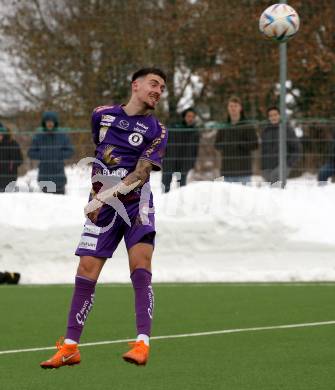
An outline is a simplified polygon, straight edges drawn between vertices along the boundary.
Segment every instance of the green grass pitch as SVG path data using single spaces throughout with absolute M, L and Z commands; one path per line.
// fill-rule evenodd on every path
M 125 363 L 120 357 L 128 348 L 127 343 L 87 346 L 81 348 L 82 362 L 79 366 L 62 368 L 57 370 L 41 370 L 39 362 L 51 356 L 54 351 L 19 352 L 1 355 L 2 351 L 52 346 L 65 329 L 67 313 L 72 294 L 72 286 L 65 285 L 53 286 L 1 286 L 0 291 L 1 318 L 0 323 L 0 390 L 96 389 L 188 390 L 328 390 L 335 389 L 335 324 L 285 329 L 274 329 L 166 339 L 153 339 L 151 343 L 151 357 L 146 367 L 139 367 Z M 156 284 L 155 289 L 155 313 L 153 329 L 153 336 L 175 335 L 223 330 L 321 322 L 335 320 L 335 284 Z M 133 338 L 135 334 L 135 320 L 133 306 L 133 292 L 130 285 L 101 285 L 97 287 L 95 305 L 88 319 L 82 338 L 82 343 Z

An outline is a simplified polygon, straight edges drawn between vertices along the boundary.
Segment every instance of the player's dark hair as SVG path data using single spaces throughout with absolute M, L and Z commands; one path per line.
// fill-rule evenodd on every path
M 132 76 L 131 82 L 132 80 L 132 82 L 141 77 L 144 77 L 148 75 L 149 74 L 153 74 L 160 77 L 166 82 L 167 78 L 166 74 L 160 69 L 155 67 L 146 67 L 148 68 L 144 68 L 137 70 Z
M 266 112 L 268 116 L 269 112 L 274 110 L 278 112 L 280 115 L 280 111 L 278 107 L 276 106 L 272 106 L 266 109 L 268 110 Z

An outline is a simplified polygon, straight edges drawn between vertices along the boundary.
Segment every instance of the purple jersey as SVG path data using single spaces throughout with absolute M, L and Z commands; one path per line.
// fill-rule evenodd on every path
M 93 139 L 96 145 L 95 158 L 103 164 L 94 163 L 92 171 L 92 175 L 113 176 L 116 178 L 122 179 L 135 169 L 136 165 L 139 160 L 146 160 L 151 162 L 154 170 L 160 170 L 167 141 L 167 130 L 153 115 L 140 115 L 128 116 L 120 105 L 113 106 L 104 106 L 96 108 L 92 115 L 92 127 Z M 93 184 L 94 191 L 99 192 L 99 185 Z

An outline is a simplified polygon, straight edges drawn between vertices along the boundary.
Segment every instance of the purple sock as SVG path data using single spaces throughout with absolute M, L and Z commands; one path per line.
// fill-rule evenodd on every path
M 145 269 L 139 268 L 134 271 L 131 275 L 131 278 L 134 289 L 135 295 L 135 308 L 136 316 L 137 334 L 144 334 L 150 337 L 151 331 L 151 326 L 153 315 L 154 301 L 154 297 L 153 290 L 151 284 L 151 273 Z
M 80 337 L 83 330 L 84 324 L 87 317 L 89 313 L 92 308 L 94 301 L 94 296 L 96 281 L 91 280 L 80 276 L 76 276 L 75 281 L 75 286 L 73 295 L 72 299 L 71 308 L 68 317 L 68 321 L 66 338 L 71 339 L 79 343 Z

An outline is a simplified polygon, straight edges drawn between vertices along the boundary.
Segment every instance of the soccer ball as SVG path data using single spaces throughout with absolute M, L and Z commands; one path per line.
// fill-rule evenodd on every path
M 259 20 L 259 28 L 262 33 L 269 38 L 273 39 L 281 43 L 286 41 L 295 35 L 299 29 L 300 21 L 299 16 L 295 10 L 290 6 L 286 4 L 274 4 L 267 8 L 262 14 Z

